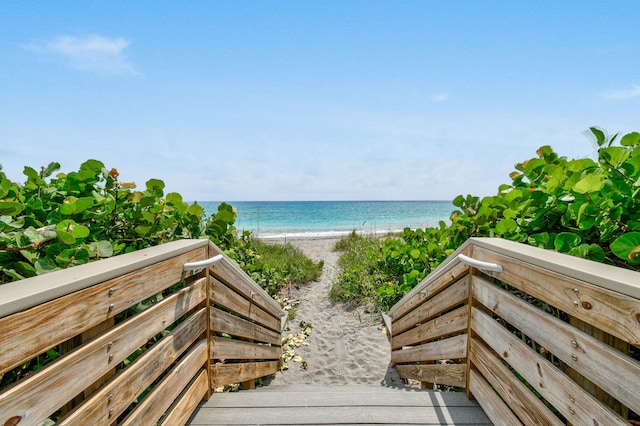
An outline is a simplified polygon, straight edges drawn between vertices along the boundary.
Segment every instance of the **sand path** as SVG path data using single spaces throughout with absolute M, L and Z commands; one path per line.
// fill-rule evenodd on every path
M 332 284 L 339 272 L 338 261 L 340 253 L 333 250 L 336 239 L 303 239 L 287 241 L 301 249 L 307 256 L 315 261 L 324 260 L 324 270 L 320 279 L 303 286 L 298 290 L 293 290 L 291 296 L 299 300 L 296 317 L 287 324 L 284 334 L 292 333 L 296 334 L 300 329 L 300 321 L 311 323 L 313 327 L 311 334 L 306 339 L 307 345 L 301 345 L 296 351 L 307 364 L 307 369 L 302 368 L 302 362 L 289 361 L 289 369 L 279 373 L 270 381 L 271 385 L 296 384 L 333 384 L 338 385 L 361 384 L 380 384 L 388 386 L 402 386 L 403 382 L 398 376 L 390 361 L 390 346 L 379 315 L 366 312 L 363 308 L 353 308 L 331 302 L 328 295 Z

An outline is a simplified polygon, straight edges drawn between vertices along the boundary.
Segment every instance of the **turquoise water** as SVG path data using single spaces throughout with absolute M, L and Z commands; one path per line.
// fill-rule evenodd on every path
M 382 233 L 399 231 L 407 227 L 414 229 L 436 226 L 441 219 L 449 224 L 449 216 L 455 208 L 450 201 L 329 201 L 255 202 L 244 202 L 227 202 L 236 208 L 238 213 L 236 227 L 239 231 L 248 230 L 262 238 L 294 236 L 340 236 L 354 231 L 366 233 Z M 200 202 L 208 215 L 216 211 L 220 202 Z

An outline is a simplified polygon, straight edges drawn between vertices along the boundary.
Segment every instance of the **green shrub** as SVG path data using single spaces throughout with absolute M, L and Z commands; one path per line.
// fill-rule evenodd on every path
M 470 195 L 456 197 L 453 201 L 454 210 L 450 216 L 451 224 L 440 223 L 438 227 L 413 230 L 405 229 L 399 238 L 389 238 L 380 246 L 369 246 L 369 253 L 360 255 L 362 259 L 369 259 L 369 273 L 376 277 L 375 282 L 368 282 L 366 294 L 371 294 L 370 285 L 375 287 L 376 301 L 382 309 L 388 309 L 470 237 L 499 237 L 626 268 L 637 270 L 640 260 L 640 133 L 633 132 L 620 138 L 616 135 L 609 138 L 599 129 L 591 128 L 599 149 L 597 161 L 588 158 L 569 160 L 560 156 L 547 145 L 537 150 L 537 156 L 516 165 L 516 170 L 510 174 L 511 183 L 500 185 L 496 195 L 482 198 Z M 345 283 L 355 283 L 353 268 L 345 269 L 337 280 L 337 285 L 349 289 L 349 295 L 356 286 Z M 372 257 L 378 259 L 377 265 L 370 261 Z

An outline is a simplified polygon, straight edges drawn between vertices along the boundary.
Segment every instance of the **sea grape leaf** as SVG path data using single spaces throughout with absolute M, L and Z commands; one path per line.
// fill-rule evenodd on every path
M 510 209 L 506 209 L 503 211 L 503 215 L 505 219 L 512 219 L 516 218 L 518 214 L 515 210 Z
M 604 187 L 604 179 L 603 175 L 591 173 L 585 176 L 581 179 L 574 185 L 572 189 L 576 192 L 580 194 L 584 194 L 599 191 Z
M 603 262 L 605 258 L 605 253 L 603 249 L 599 245 L 595 244 L 582 244 L 577 247 L 572 248 L 567 254 L 599 262 Z
M 632 146 L 639 145 L 640 143 L 640 133 L 636 132 L 632 132 L 622 137 L 620 144 L 623 146 Z
M 24 210 L 24 205 L 20 203 L 8 201 L 0 201 L 0 216 L 16 216 Z
M 547 248 L 549 243 L 551 239 L 550 235 L 546 232 L 542 232 L 542 233 L 533 234 L 528 237 L 528 244 L 532 245 L 533 246 L 543 248 Z
M 580 236 L 574 233 L 568 232 L 560 232 L 556 237 L 554 241 L 554 247 L 558 252 L 565 253 L 569 252 L 572 248 L 576 247 L 580 244 L 581 240 Z
M 163 189 L 165 188 L 165 184 L 162 180 L 156 179 L 151 179 L 146 182 L 146 187 L 149 192 L 156 196 L 161 197 L 163 194 Z
M 56 162 L 51 162 L 46 166 L 48 167 L 43 168 L 41 174 L 43 178 L 51 176 L 53 172 L 59 170 L 61 166 L 60 163 Z
M 199 217 L 203 215 L 205 212 L 203 208 L 198 204 L 197 203 L 193 203 L 188 207 L 187 212 L 188 213 L 195 216 Z
M 504 219 L 499 221 L 496 225 L 496 232 L 501 235 L 507 234 L 508 233 L 515 232 L 517 229 L 517 224 L 515 220 L 511 219 Z
M 614 146 L 612 147 L 604 148 L 599 151 L 601 156 L 615 167 L 617 167 L 622 163 L 628 159 L 630 155 L 630 151 L 624 147 L 618 146 Z
M 53 261 L 53 260 L 48 257 L 44 257 L 37 260 L 34 265 L 37 275 L 41 275 L 60 269 Z
M 603 131 L 597 128 L 593 127 L 590 128 L 590 129 L 592 133 L 596 138 L 596 142 L 598 146 L 602 146 L 606 143 L 606 139 L 605 135 Z
M 100 241 L 91 243 L 86 246 L 90 257 L 94 258 L 98 257 L 103 258 L 112 257 L 114 250 L 112 244 L 108 241 L 102 240 Z
M 615 239 L 610 245 L 611 251 L 618 257 L 628 262 L 632 265 L 640 264 L 640 232 L 634 232 L 629 232 L 622 235 Z
M 61 214 L 66 215 L 72 215 L 77 214 L 89 209 L 93 206 L 93 202 L 92 198 L 86 197 L 81 198 L 69 197 L 69 201 L 66 200 L 61 204 L 59 209 Z

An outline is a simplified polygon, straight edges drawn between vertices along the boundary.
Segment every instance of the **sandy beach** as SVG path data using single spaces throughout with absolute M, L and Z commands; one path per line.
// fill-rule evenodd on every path
M 379 384 L 387 386 L 404 386 L 403 382 L 398 376 L 390 361 L 390 344 L 380 315 L 368 312 L 362 307 L 357 308 L 339 303 L 333 304 L 328 295 L 333 281 L 339 272 L 338 261 L 340 253 L 333 250 L 337 239 L 331 238 L 290 239 L 286 241 L 300 248 L 307 256 L 315 261 L 324 260 L 323 273 L 319 280 L 311 282 L 297 289 L 293 288 L 289 297 L 299 301 L 295 318 L 287 323 L 284 336 L 290 334 L 297 335 L 301 330 L 301 325 L 312 324 L 311 332 L 299 345 L 295 350 L 298 358 L 288 361 L 288 369 L 279 373 L 270 381 L 270 385 L 297 384 L 330 384 L 337 385 L 364 384 Z M 269 240 L 269 242 L 284 242 L 284 240 Z

